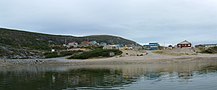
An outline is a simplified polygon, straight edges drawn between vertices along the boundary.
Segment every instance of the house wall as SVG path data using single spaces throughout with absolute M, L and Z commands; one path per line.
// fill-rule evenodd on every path
M 191 47 L 193 46 L 190 44 L 178 44 L 177 46 L 180 48 Z
M 158 50 L 160 45 L 157 43 L 149 43 L 149 45 L 144 45 L 143 47 L 148 50 Z
M 121 47 L 114 45 L 106 45 L 108 46 L 104 46 L 103 49 L 119 49 Z

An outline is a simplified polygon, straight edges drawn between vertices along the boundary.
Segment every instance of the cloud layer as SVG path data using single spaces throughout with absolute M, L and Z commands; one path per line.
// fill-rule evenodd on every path
M 170 44 L 174 44 L 179 42 L 183 40 L 187 40 L 191 41 L 196 44 L 201 43 L 217 43 L 217 32 L 217 0 L 0 0 L 0 26 L 3 27 L 15 28 L 33 31 L 55 34 L 80 35 L 106 34 L 117 35 L 123 36 L 123 37 L 134 40 L 140 43 L 156 42 Z

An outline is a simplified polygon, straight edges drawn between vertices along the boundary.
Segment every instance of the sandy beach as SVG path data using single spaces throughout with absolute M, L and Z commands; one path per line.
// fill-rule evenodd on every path
M 164 55 L 152 53 L 151 52 L 147 55 L 143 56 L 133 56 L 117 57 L 119 56 L 108 58 L 93 59 L 79 60 L 71 60 L 65 59 L 65 57 L 58 58 L 42 59 L 1 59 L 0 62 L 0 66 L 8 66 L 25 65 L 71 65 L 75 66 L 88 65 L 114 65 L 133 64 L 142 64 L 167 63 L 171 63 L 196 62 L 217 62 L 217 54 L 206 54 L 188 55 L 176 56 L 168 55 Z

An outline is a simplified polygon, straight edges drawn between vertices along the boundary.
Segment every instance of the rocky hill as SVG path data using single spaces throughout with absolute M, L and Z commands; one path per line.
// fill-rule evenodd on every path
M 83 41 L 90 41 L 105 42 L 109 44 L 125 44 L 123 45 L 132 44 L 137 44 L 136 42 L 122 38 L 122 37 L 113 36 L 109 35 L 97 35 L 81 37 L 70 36 L 58 35 L 54 35 L 46 34 L 31 32 L 16 30 L 8 29 L 4 28 L 0 28 L 0 59 L 1 57 L 6 58 L 18 58 L 22 57 L 29 58 L 36 58 L 41 57 L 41 52 L 50 50 L 50 45 L 61 45 L 65 43 L 66 42 L 71 42 L 75 41 L 79 43 Z

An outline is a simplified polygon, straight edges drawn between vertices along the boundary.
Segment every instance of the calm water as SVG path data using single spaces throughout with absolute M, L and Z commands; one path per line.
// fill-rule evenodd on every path
M 127 65 L 115 65 L 93 66 L 78 67 L 68 66 L 24 66 L 16 68 L 1 68 L 0 73 L 0 90 L 217 90 L 217 63 L 215 62 L 205 63 L 195 62 L 193 63 L 188 63 L 166 64 L 149 64 Z

